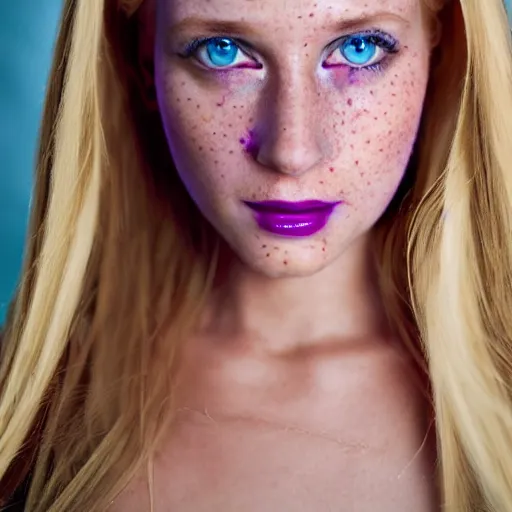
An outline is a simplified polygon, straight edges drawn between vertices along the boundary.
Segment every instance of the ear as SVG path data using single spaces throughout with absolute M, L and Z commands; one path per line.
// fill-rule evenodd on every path
M 137 60 L 137 70 L 136 68 L 137 80 L 143 101 L 147 108 L 151 110 L 158 110 L 158 106 L 156 94 L 154 74 L 154 56 L 156 21 L 156 15 L 155 0 L 145 0 L 134 15 L 138 29 Z

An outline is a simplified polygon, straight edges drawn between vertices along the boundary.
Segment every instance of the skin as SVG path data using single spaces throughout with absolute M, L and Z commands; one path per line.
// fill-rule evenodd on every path
M 158 104 L 176 168 L 197 206 L 226 242 L 225 270 L 208 305 L 197 335 L 186 346 L 178 379 L 177 395 L 178 417 L 173 433 L 162 441 L 154 466 L 155 510 L 206 511 L 308 510 L 381 511 L 403 510 L 428 511 L 437 509 L 432 445 L 424 400 L 416 385 L 410 363 L 386 325 L 370 259 L 371 229 L 390 203 L 403 177 L 417 133 L 429 74 L 430 39 L 419 0 L 296 0 L 284 3 L 271 0 L 164 0 L 144 3 L 142 59 L 154 59 Z M 281 238 L 260 230 L 243 200 L 342 200 L 324 230 L 306 239 Z M 376 28 L 399 40 L 398 52 L 389 56 L 381 71 L 350 71 L 330 44 L 344 36 Z M 235 36 L 251 44 L 254 58 L 241 55 L 244 67 L 218 73 L 180 55 L 184 44 L 199 36 Z M 148 510 L 148 493 L 142 472 L 111 506 L 112 511 Z M 245 22 L 241 33 L 209 32 L 199 25 L 183 24 L 189 18 Z

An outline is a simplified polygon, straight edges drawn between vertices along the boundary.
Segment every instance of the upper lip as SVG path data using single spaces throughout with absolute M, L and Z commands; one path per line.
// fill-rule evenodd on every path
M 266 201 L 256 202 L 246 201 L 245 204 L 255 211 L 260 212 L 296 213 L 299 212 L 312 212 L 332 207 L 340 203 L 341 201 L 328 202 L 316 200 L 309 200 L 296 202 L 292 202 L 275 200 Z

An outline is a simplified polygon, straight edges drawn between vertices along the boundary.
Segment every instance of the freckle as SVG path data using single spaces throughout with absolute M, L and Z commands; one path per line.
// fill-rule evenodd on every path
M 223 174 L 221 174 L 221 178 L 223 178 L 224 180 L 225 176 L 224 174 Z M 216 163 L 218 163 L 217 160 Z
M 370 95 L 374 95 L 374 91 L 372 90 L 370 90 Z
M 196 109 L 200 109 L 200 105 L 198 103 L 196 106 Z
M 310 13 L 309 16 L 310 17 L 314 17 L 314 13 Z
M 392 81 L 390 82 L 391 86 L 394 86 L 395 85 L 394 81 Z
M 279 247 L 275 246 L 272 248 L 275 250 L 279 250 Z
M 326 248 L 324 246 L 322 249 L 322 252 L 326 252 Z
M 235 151 L 231 150 L 230 149 L 229 154 L 233 154 L 234 152 Z
M 360 165 L 359 164 L 359 160 L 356 160 L 355 163 L 356 166 Z
M 220 162 L 217 160 L 215 160 L 214 163 L 217 164 Z
M 350 97 L 347 101 L 347 103 L 350 107 L 351 106 L 353 105 L 353 101 Z
M 268 259 L 270 257 L 270 253 L 267 253 L 266 256 Z
M 345 125 L 345 121 L 343 119 L 341 125 L 344 126 Z
M 190 96 L 188 99 L 187 97 L 187 101 L 191 101 L 191 100 Z
M 307 47 L 308 45 L 307 41 L 305 44 L 304 42 L 304 47 Z
M 263 247 L 261 248 L 267 248 L 267 245 L 265 244 L 261 246 Z
M 223 134 L 223 138 L 227 138 L 227 134 Z
M 319 181 L 319 184 L 323 185 L 324 183 L 324 181 Z
M 286 260 L 284 260 L 283 263 L 284 265 L 288 265 L 288 261 Z
M 356 130 L 351 130 L 351 133 L 355 135 L 357 132 Z
M 299 14 L 298 19 L 302 19 L 302 16 L 300 15 Z
M 384 152 L 384 150 L 385 149 L 381 148 L 380 147 L 379 152 L 383 153 L 381 152 Z
M 199 146 L 198 150 L 199 148 L 199 151 L 203 151 L 203 146 Z
M 367 139 L 366 144 L 370 144 L 370 142 L 372 141 L 368 140 Z

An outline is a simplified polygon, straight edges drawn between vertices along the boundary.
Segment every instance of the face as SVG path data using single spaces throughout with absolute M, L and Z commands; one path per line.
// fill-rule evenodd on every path
M 154 81 L 168 144 L 179 175 L 199 209 L 237 255 L 249 268 L 270 277 L 311 275 L 334 262 L 371 229 L 391 201 L 402 178 L 414 144 L 421 115 L 428 76 L 430 45 L 421 0 L 297 0 L 286 2 L 270 0 L 158 0 Z

